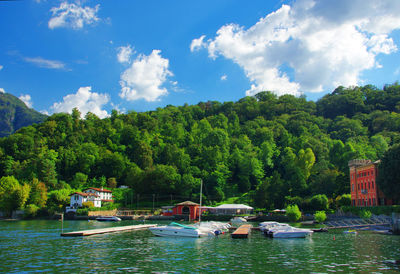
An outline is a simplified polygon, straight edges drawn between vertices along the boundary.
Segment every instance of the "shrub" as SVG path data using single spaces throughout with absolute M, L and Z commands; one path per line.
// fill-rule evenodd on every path
M 87 208 L 79 208 L 80 209 L 77 209 L 76 213 L 78 214 L 76 215 L 83 216 L 88 216 L 89 209 Z
M 359 214 L 360 217 L 364 219 L 368 219 L 371 218 L 372 214 L 372 212 L 368 210 L 361 210 L 361 212 Z
M 341 197 L 340 195 L 336 198 L 336 202 L 337 208 L 340 208 L 344 206 L 350 206 L 351 204 L 351 194 L 343 194 Z
M 83 202 L 82 205 L 83 208 L 90 208 L 94 207 L 94 203 L 91 201 L 86 201 L 88 202 Z
M 314 214 L 314 218 L 316 222 L 320 223 L 324 222 L 327 218 L 325 211 L 318 211 Z
M 289 221 L 294 222 L 299 220 L 301 216 L 301 213 L 297 205 L 291 205 L 293 206 L 288 205 L 286 209 L 286 215 L 288 216 L 289 220 Z
M 319 194 L 312 197 L 310 203 L 311 201 L 311 205 L 314 210 L 327 210 L 328 208 L 328 201 L 329 203 L 327 196 L 324 194 Z
M 30 204 L 26 206 L 24 212 L 25 210 L 25 216 L 28 217 L 35 217 L 37 214 L 40 208 L 36 205 L 34 204 Z
M 297 196 L 292 197 L 290 196 L 286 196 L 285 198 L 287 206 L 288 205 L 292 205 L 296 204 L 297 206 L 301 206 L 302 202 L 303 204 L 303 199 L 301 197 Z

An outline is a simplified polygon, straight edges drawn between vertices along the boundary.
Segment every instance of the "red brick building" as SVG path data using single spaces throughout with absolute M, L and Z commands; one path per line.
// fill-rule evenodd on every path
M 376 180 L 378 172 L 378 165 L 380 161 L 373 162 L 370 160 L 363 160 L 357 159 L 349 161 L 348 165 L 350 170 L 350 182 L 352 205 L 355 206 L 368 206 L 389 205 L 393 204 L 391 200 L 386 199 L 382 191 L 380 191 L 376 183 Z

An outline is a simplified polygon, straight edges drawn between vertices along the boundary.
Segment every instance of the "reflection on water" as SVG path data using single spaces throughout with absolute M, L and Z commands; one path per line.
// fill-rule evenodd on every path
M 284 272 L 358 272 L 371 273 L 394 272 L 400 270 L 393 262 L 400 257 L 400 237 L 361 232 L 357 235 L 347 235 L 339 231 L 324 233 L 314 233 L 313 238 L 299 239 L 275 239 L 267 238 L 254 231 L 248 239 L 231 239 L 228 234 L 213 238 L 169 238 L 155 237 L 148 231 L 125 232 L 84 237 L 68 238 L 60 237 L 62 227 L 59 221 L 30 221 L 8 222 L 2 221 L 0 225 L 0 253 L 2 261 L 0 271 L 9 273 L 41 271 L 56 272 L 175 272 Z M 66 221 L 63 225 L 64 232 L 77 230 L 92 229 L 108 226 L 131 225 L 136 223 L 129 221 L 117 223 L 109 223 L 74 221 Z

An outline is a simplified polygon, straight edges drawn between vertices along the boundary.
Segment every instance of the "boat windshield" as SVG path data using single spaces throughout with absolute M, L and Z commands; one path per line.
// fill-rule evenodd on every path
M 168 226 L 174 226 L 181 227 L 187 229 L 194 229 L 194 230 L 197 228 L 181 224 L 175 222 L 171 222 Z

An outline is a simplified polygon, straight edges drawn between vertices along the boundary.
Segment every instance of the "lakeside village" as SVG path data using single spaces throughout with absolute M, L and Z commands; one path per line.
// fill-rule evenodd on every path
M 355 229 L 374 229 L 382 232 L 400 234 L 400 214 L 392 212 L 384 214 L 373 214 L 373 211 L 382 213 L 381 208 L 396 207 L 393 200 L 387 199 L 376 183 L 379 161 L 361 160 L 349 160 L 351 201 L 347 209 L 352 209 L 345 213 L 341 208 L 333 214 L 327 214 L 323 211 L 318 211 L 313 214 L 302 214 L 296 205 L 289 206 L 285 209 L 276 209 L 270 212 L 255 212 L 253 207 L 243 204 L 223 204 L 214 207 L 206 206 L 190 201 L 184 201 L 171 205 L 166 205 L 154 210 L 154 195 L 153 199 L 153 210 L 132 210 L 120 209 L 104 210 L 103 205 L 114 203 L 112 189 L 90 187 L 80 192 L 70 193 L 70 202 L 61 215 L 62 219 L 83 220 L 113 221 L 145 219 L 150 220 L 166 220 L 195 222 L 201 218 L 205 221 L 229 221 L 231 225 L 236 222 L 240 223 L 249 221 L 258 222 L 265 225 L 282 224 L 277 222 L 295 222 L 300 221 L 304 224 L 312 224 L 319 223 L 320 227 L 331 228 L 347 228 L 355 233 Z M 12 214 L 18 218 L 17 212 L 22 217 L 23 212 L 19 211 Z M 358 211 L 358 215 L 353 213 Z
M 276 221 L 285 222 L 302 221 L 309 224 L 314 223 L 322 223 L 325 227 L 336 228 L 334 227 L 349 228 L 375 228 L 381 231 L 387 231 L 399 233 L 399 214 L 392 213 L 392 216 L 383 214 L 374 214 L 370 211 L 375 207 L 379 208 L 381 207 L 394 205 L 394 201 L 386 198 L 384 194 L 376 184 L 379 161 L 361 160 L 357 159 L 349 161 L 348 165 L 350 170 L 351 207 L 359 209 L 361 217 L 351 213 L 344 213 L 340 211 L 333 214 L 326 215 L 324 211 L 319 211 L 314 214 L 302 214 L 298 212 L 290 206 L 286 209 L 276 209 L 268 213 L 256 212 L 253 207 L 243 204 L 223 204 L 213 207 L 201 205 L 191 201 L 185 201 L 172 205 L 162 206 L 158 212 L 149 212 L 137 210 L 128 210 L 88 211 L 87 216 L 76 216 L 77 210 L 85 205 L 85 203 L 90 202 L 94 208 L 101 208 L 102 203 L 113 202 L 112 197 L 112 191 L 104 188 L 89 188 L 82 191 L 70 194 L 70 204 L 66 209 L 67 216 L 74 219 L 100 219 L 106 216 L 105 221 L 109 217 L 113 217 L 119 219 L 137 219 L 189 221 L 197 221 L 202 216 L 203 220 L 220 221 L 248 221 L 264 222 L 268 223 Z

